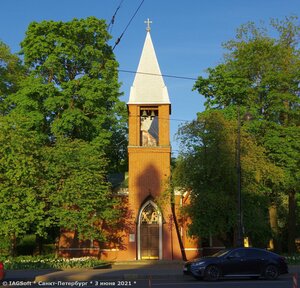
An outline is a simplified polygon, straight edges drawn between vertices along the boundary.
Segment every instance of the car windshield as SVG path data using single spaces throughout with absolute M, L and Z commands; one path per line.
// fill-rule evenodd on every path
M 213 257 L 221 257 L 229 253 L 231 251 L 228 249 L 223 249 L 225 250 L 221 250 L 216 253 L 211 256 Z

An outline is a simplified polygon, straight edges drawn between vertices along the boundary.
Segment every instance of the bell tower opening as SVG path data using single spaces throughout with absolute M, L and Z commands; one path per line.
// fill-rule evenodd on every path
M 159 122 L 158 111 L 158 107 L 141 107 L 140 110 L 140 144 L 141 146 L 150 147 L 154 147 L 159 145 Z

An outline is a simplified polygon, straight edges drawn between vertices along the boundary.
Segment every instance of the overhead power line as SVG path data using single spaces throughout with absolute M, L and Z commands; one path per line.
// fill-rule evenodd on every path
M 115 11 L 115 13 L 114 13 L 110 22 L 108 26 L 108 31 L 109 29 L 110 33 L 112 32 L 112 28 L 115 21 L 115 18 L 118 11 L 121 7 L 122 4 L 124 0 L 121 0 L 118 6 Z
M 114 50 L 117 45 L 118 45 L 127 29 L 138 12 L 145 0 L 142 0 L 135 12 L 129 21 L 127 25 L 124 30 L 120 36 L 116 41 L 114 46 L 112 50 Z
M 145 75 L 160 76 L 170 78 L 174 78 L 186 80 L 192 80 L 194 81 L 199 80 L 197 78 L 181 76 L 171 75 L 163 74 L 159 74 L 143 72 L 134 71 L 128 70 L 118 69 L 119 72 L 122 72 L 134 74 L 141 74 Z

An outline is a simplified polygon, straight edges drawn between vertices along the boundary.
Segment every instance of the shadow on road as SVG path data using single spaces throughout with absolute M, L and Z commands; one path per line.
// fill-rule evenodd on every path
M 55 273 L 60 271 L 62 270 L 56 269 L 42 269 L 40 270 L 7 270 L 6 273 L 4 280 L 7 281 L 34 281 L 36 277 L 49 274 L 50 273 Z

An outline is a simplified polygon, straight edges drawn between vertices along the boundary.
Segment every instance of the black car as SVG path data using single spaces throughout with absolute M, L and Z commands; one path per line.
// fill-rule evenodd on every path
M 279 275 L 288 273 L 288 267 L 285 258 L 275 253 L 263 249 L 253 248 L 234 248 L 232 249 L 228 249 L 222 250 L 210 257 L 201 258 L 186 262 L 183 270 L 184 274 L 191 275 L 198 279 L 204 279 L 210 281 L 215 281 L 222 277 L 249 277 L 255 279 L 262 277 L 275 280 Z

